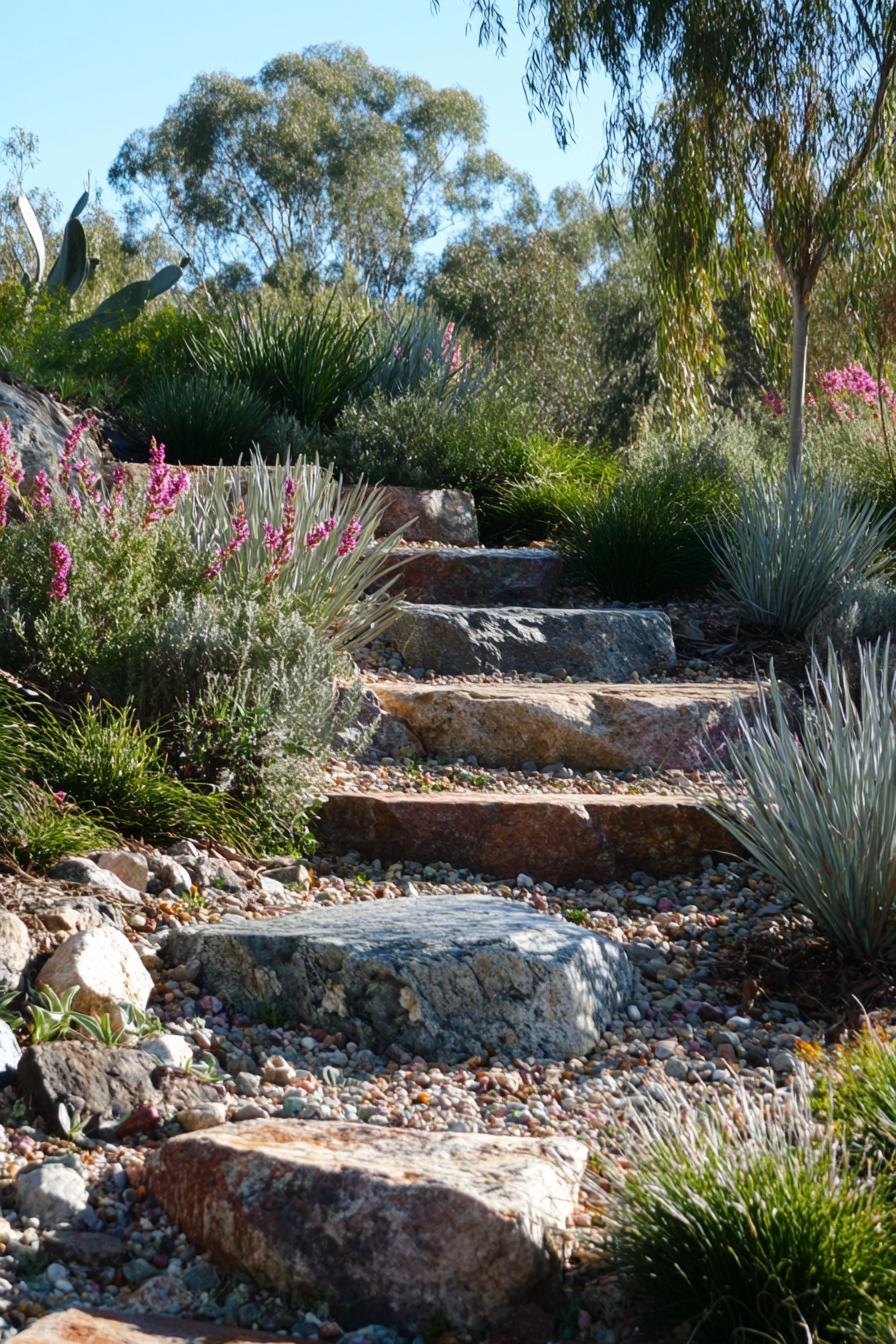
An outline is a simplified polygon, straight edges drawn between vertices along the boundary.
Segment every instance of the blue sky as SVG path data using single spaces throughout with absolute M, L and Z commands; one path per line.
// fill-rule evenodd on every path
M 599 153 L 602 92 L 598 87 L 577 112 L 578 142 L 561 152 L 546 119 L 530 122 L 522 81 L 526 43 L 515 28 L 506 57 L 478 48 L 475 32 L 467 32 L 468 0 L 442 0 L 441 11 L 433 16 L 428 0 L 190 0 L 96 0 L 80 7 L 65 0 L 43 0 L 42 5 L 7 4 L 1 24 L 5 65 L 0 86 L 0 136 L 16 124 L 40 136 L 41 161 L 34 182 L 54 191 L 68 206 L 78 196 L 86 171 L 102 186 L 116 150 L 132 129 L 154 125 L 200 70 L 223 69 L 247 76 L 276 54 L 331 40 L 362 46 L 373 61 L 419 75 L 439 86 L 464 85 L 483 99 L 488 110 L 491 145 L 512 164 L 529 172 L 543 195 L 566 181 L 588 182 Z M 114 192 L 105 185 L 105 204 L 115 206 Z M 508 0 L 507 10 L 515 12 L 515 0 Z

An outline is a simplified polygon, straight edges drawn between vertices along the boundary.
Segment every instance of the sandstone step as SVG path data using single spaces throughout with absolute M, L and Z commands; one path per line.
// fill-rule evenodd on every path
M 555 595 L 563 565 L 562 557 L 555 551 L 535 548 L 501 549 L 471 548 L 467 549 L 439 547 L 409 551 L 398 574 L 395 588 L 408 602 L 465 606 L 548 606 Z
M 341 1033 L 364 1046 L 383 1051 L 395 1046 L 426 1058 L 463 1058 L 486 1051 L 556 1058 L 578 1057 L 594 1049 L 609 1021 L 634 992 L 632 969 L 622 946 L 561 920 L 541 915 L 529 906 L 487 894 L 462 893 L 449 898 L 427 895 L 325 908 L 267 920 L 226 919 L 218 924 L 190 926 L 172 932 L 164 953 L 169 964 L 198 963 L 199 984 L 239 1012 L 256 1013 L 261 1003 L 276 1003 L 292 1020 Z
M 321 1297 L 341 1323 L 363 1325 L 372 1320 L 426 1333 L 435 1318 L 477 1338 L 559 1273 L 558 1249 L 586 1167 L 589 1151 L 577 1140 L 555 1135 L 547 1139 L 389 1129 L 357 1123 L 258 1120 L 176 1137 L 153 1153 L 148 1164 L 149 1190 L 190 1239 L 225 1270 L 248 1274 L 293 1302 Z
M 634 767 L 692 769 L 706 763 L 705 741 L 718 743 L 724 734 L 734 729 L 734 703 L 757 698 L 757 689 L 753 683 L 637 683 L 609 685 L 605 683 L 507 683 L 418 685 L 401 682 L 378 682 L 371 687 L 383 711 L 407 726 L 428 754 L 435 756 L 475 756 L 480 766 L 518 768 L 528 761 L 540 766 L 556 762 L 582 770 L 622 770 Z
M 402 604 L 388 634 L 409 667 L 423 667 L 447 676 L 487 673 L 545 674 L 584 680 L 622 681 L 675 665 L 675 653 L 670 620 L 664 611 L 605 608 L 456 607 L 445 604 Z
M 448 794 L 364 793 L 332 792 L 321 807 L 316 829 L 322 852 L 340 855 L 354 849 L 367 859 L 416 861 L 425 864 L 442 861 L 469 871 L 510 879 L 519 873 L 564 886 L 581 878 L 599 881 L 628 878 L 633 871 L 643 870 L 659 877 L 693 870 L 705 854 L 740 852 L 729 833 L 693 800 L 675 795 L 493 794 L 462 792 Z
M 78 1307 L 51 1313 L 31 1324 L 16 1337 L 25 1344 L 272 1344 L 283 1339 L 282 1335 L 218 1325 L 208 1320 L 173 1319 L 169 1316 L 144 1316 L 88 1311 Z

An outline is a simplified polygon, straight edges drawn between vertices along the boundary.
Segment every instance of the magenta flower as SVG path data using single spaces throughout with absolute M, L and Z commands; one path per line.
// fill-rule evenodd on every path
M 354 551 L 358 543 L 361 531 L 361 522 L 359 517 L 353 517 L 341 535 L 337 555 L 342 557 Z
M 68 579 L 72 563 L 70 552 L 62 542 L 51 542 L 49 548 L 50 558 L 53 571 L 53 576 L 50 587 L 50 596 L 52 600 L 63 601 L 69 596 Z
M 305 541 L 307 549 L 313 549 L 323 541 L 329 537 L 338 525 L 338 519 L 335 517 L 331 517 L 317 524 L 306 534 Z
M 187 472 L 181 468 L 176 474 L 165 461 L 165 446 L 156 442 L 154 438 L 150 442 L 149 459 L 151 464 L 150 479 L 146 490 L 143 524 L 145 528 L 153 525 L 172 512 L 178 499 L 189 490 L 189 478 Z
M 70 485 L 74 467 L 74 457 L 80 440 L 84 433 L 96 423 L 95 417 L 89 417 L 75 424 L 75 425 L 65 440 L 59 466 L 59 481 L 65 488 Z
M 52 498 L 49 481 L 45 471 L 41 470 L 36 474 L 32 499 L 35 509 L 39 514 L 48 512 L 52 504 Z
M 239 551 L 248 539 L 250 534 L 249 522 L 245 516 L 245 506 L 243 500 L 240 500 L 237 511 L 231 521 L 234 537 L 224 546 L 216 545 L 216 558 L 205 571 L 204 577 L 210 580 L 216 578 L 221 572 L 227 561 Z

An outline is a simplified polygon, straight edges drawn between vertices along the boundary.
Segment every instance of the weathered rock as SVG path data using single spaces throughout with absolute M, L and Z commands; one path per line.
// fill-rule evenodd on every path
M 226 1120 L 226 1106 L 221 1101 L 205 1103 L 199 1106 L 190 1107 L 178 1112 L 175 1118 L 185 1132 L 190 1132 L 217 1127 L 224 1124 Z
M 114 901 L 86 895 L 66 895 L 63 899 L 47 902 L 42 900 L 37 893 L 30 909 L 44 927 L 50 931 L 72 933 L 107 924 L 118 929 L 124 929 L 125 921 L 120 908 Z
M 177 895 L 189 894 L 194 881 L 189 871 L 176 858 L 165 856 L 149 856 L 149 863 L 150 870 L 162 887 L 168 888 Z
M 59 1228 L 45 1238 L 46 1248 L 54 1254 L 72 1262 L 93 1268 L 101 1268 L 119 1264 L 128 1257 L 127 1243 L 119 1237 L 107 1233 L 83 1231 L 79 1229 Z
M 133 888 L 125 883 L 112 872 L 102 868 L 91 860 L 83 857 L 65 857 L 47 871 L 50 878 L 79 885 L 87 885 L 98 888 L 109 895 L 130 903 L 136 902 L 138 897 Z
M 341 715 L 348 696 L 352 697 L 351 703 L 356 704 L 349 722 L 339 730 L 336 736 L 336 748 L 341 755 L 355 757 L 373 743 L 382 752 L 397 758 L 416 753 L 422 753 L 422 745 L 403 721 L 384 712 L 372 688 L 366 686 L 359 697 L 354 696 L 354 687 L 342 687 L 338 694 L 337 715 Z
M 383 1049 L 396 1045 L 427 1058 L 468 1055 L 483 1047 L 523 1055 L 567 1057 L 593 1050 L 609 1018 L 633 992 L 633 972 L 621 946 L 560 920 L 541 915 L 528 906 L 487 895 L 465 894 L 449 898 L 425 895 L 391 901 L 320 909 L 265 921 L 234 919 L 172 931 L 164 953 L 171 961 L 197 959 L 202 984 L 237 1009 L 248 1012 L 263 1002 L 276 1003 L 296 1020 L 342 1032 L 362 1045 Z
M 12 445 L 20 455 L 27 482 L 42 470 L 50 477 L 55 475 L 65 440 L 76 423 L 55 400 L 48 395 L 26 384 L 16 384 L 0 379 L 0 421 L 7 417 L 11 420 Z M 103 460 L 91 434 L 82 435 L 79 445 L 79 456 L 86 456 L 93 466 L 98 469 Z
M 378 682 L 373 689 L 382 709 L 408 727 L 428 755 L 475 755 L 481 766 L 517 768 L 530 760 L 542 765 L 555 761 L 583 770 L 622 770 L 636 766 L 691 769 L 706 763 L 705 741 L 717 741 L 734 727 L 734 703 L 757 696 L 755 684 L 726 682 L 714 684 L 654 683 L 619 685 L 596 684 L 508 683 L 416 685 L 399 682 Z
M 0 909 L 0 994 L 20 988 L 33 953 L 28 929 L 20 918 L 11 911 Z
M 26 1344 L 282 1344 L 282 1336 L 217 1325 L 209 1321 L 155 1316 L 122 1315 L 87 1311 L 80 1308 L 71 1308 L 64 1311 L 51 1313 L 32 1323 L 16 1337 Z
M 51 1132 L 65 1136 L 59 1117 L 60 1104 L 71 1114 L 78 1112 L 87 1122 L 85 1132 L 92 1133 L 115 1126 L 144 1104 L 156 1107 L 162 1119 L 170 1118 L 179 1110 L 219 1100 L 219 1094 L 213 1085 L 185 1075 L 170 1072 L 142 1050 L 121 1048 L 111 1049 L 86 1041 L 68 1040 L 38 1044 L 25 1048 L 17 1072 L 17 1086 Z
M 158 1062 L 170 1068 L 183 1068 L 192 1062 L 193 1052 L 190 1043 L 184 1036 L 171 1033 L 160 1033 L 159 1035 L 147 1037 L 140 1041 L 139 1048 L 150 1055 Z
M 444 545 L 475 546 L 478 541 L 478 527 L 473 496 L 467 493 L 455 490 L 425 490 L 394 486 L 375 486 L 385 507 L 378 529 L 378 535 L 386 535 L 405 525 L 404 539 L 408 541 L 434 541 Z
M 130 850 L 112 850 L 101 852 L 93 857 L 101 869 L 111 872 L 128 887 L 140 893 L 146 892 L 149 875 L 149 864 L 144 854 Z
M 549 606 L 556 592 L 563 566 L 562 558 L 557 552 L 541 548 L 495 549 L 428 548 L 409 552 L 398 574 L 394 588 L 408 602 L 487 607 L 505 605 L 543 607 Z
M 21 1051 L 14 1033 L 11 1028 L 6 1022 L 0 1021 L 0 1087 L 5 1087 L 14 1082 L 21 1055 Z
M 116 1029 L 121 1029 L 123 1022 L 120 1005 L 126 1003 L 144 1009 L 153 988 L 152 977 L 143 965 L 137 952 L 125 936 L 107 925 L 76 933 L 59 945 L 42 969 L 38 978 L 38 987 L 49 987 L 59 995 L 76 984 L 79 988 L 73 1004 L 77 1011 L 97 1016 L 108 1013 Z
M 47 1162 L 39 1166 L 20 1170 L 16 1182 L 16 1199 L 18 1212 L 22 1218 L 38 1218 L 42 1225 L 53 1227 L 74 1221 L 87 1207 L 88 1196 L 86 1183 L 81 1175 L 71 1167 L 57 1162 Z
M 433 1316 L 444 1315 L 455 1329 L 483 1331 L 509 1307 L 525 1300 L 557 1267 L 553 1240 L 573 1210 L 588 1156 L 584 1145 L 562 1136 L 547 1140 L 394 1130 L 342 1123 L 248 1121 L 225 1129 L 174 1138 L 151 1156 L 148 1175 L 151 1192 L 189 1237 L 225 1269 L 243 1270 L 293 1300 L 310 1291 L 328 1299 L 336 1315 L 346 1302 L 367 1319 L 397 1323 L 411 1331 L 425 1329 Z
M 628 878 L 633 871 L 644 870 L 661 877 L 694 870 L 705 854 L 740 852 L 726 830 L 703 810 L 697 801 L 673 795 L 488 794 L 479 792 L 436 794 L 333 792 L 322 805 L 315 826 L 320 849 L 340 855 L 352 849 L 368 859 L 430 863 L 444 861 L 472 872 L 513 879 L 521 870 L 536 879 L 567 885 L 581 878 L 599 881 Z
M 621 681 L 674 665 L 675 657 L 670 620 L 663 611 L 624 609 L 495 608 L 401 603 L 389 636 L 409 666 L 432 668 L 447 676 L 477 673 L 536 673 L 556 676 L 560 669 L 572 679 Z

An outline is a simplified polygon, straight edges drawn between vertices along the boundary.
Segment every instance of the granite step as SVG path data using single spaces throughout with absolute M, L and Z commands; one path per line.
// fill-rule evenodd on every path
M 459 606 L 402 602 L 388 636 L 409 667 L 421 667 L 446 676 L 489 674 L 549 675 L 557 679 L 624 681 L 670 668 L 676 663 L 670 617 L 663 611 L 650 609 Z
M 555 597 L 563 566 L 562 558 L 555 550 L 534 548 L 483 548 L 433 547 L 406 551 L 393 589 L 408 602 L 460 606 L 549 606 Z
M 633 871 L 645 871 L 658 878 L 695 870 L 705 854 L 737 853 L 739 848 L 724 828 L 694 798 L 667 794 L 618 795 L 460 792 L 436 794 L 333 791 L 322 804 L 315 828 L 322 853 L 340 856 L 353 850 L 366 860 L 412 861 L 424 864 L 444 862 L 473 873 L 512 880 L 520 873 L 561 886 L 581 880 L 626 880 Z
M 429 756 L 474 757 L 480 766 L 518 769 L 529 762 L 537 766 L 559 763 L 581 770 L 624 770 L 637 767 L 694 769 L 706 764 L 706 744 L 716 744 L 735 727 L 734 704 L 757 699 L 757 686 L 746 682 L 682 683 L 468 683 L 420 685 L 397 682 L 378 682 L 371 687 L 383 712 L 407 726 Z

